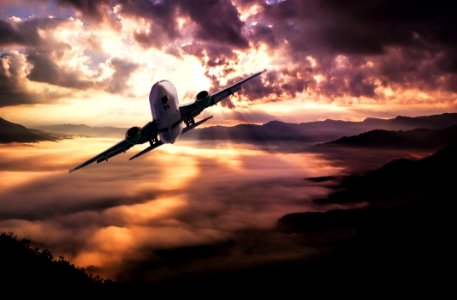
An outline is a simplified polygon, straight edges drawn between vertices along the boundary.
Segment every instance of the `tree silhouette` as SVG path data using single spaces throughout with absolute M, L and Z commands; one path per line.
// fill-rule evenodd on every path
M 30 240 L 24 239 L 20 240 L 12 233 L 0 233 L 0 284 L 4 287 L 20 287 L 18 293 L 46 292 L 46 294 L 51 295 L 64 290 L 69 293 L 80 293 L 84 291 L 102 291 L 106 284 L 100 277 L 87 274 L 84 269 L 78 268 L 71 264 L 61 256 L 56 260 L 48 249 L 42 249 L 37 247 L 33 247 Z

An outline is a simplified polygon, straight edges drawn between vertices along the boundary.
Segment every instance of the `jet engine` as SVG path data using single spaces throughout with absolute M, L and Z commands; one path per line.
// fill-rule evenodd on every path
M 205 108 L 211 105 L 211 96 L 208 91 L 202 91 L 198 93 L 196 97 L 196 102 L 203 108 Z
M 134 144 L 138 144 L 141 138 L 141 128 L 139 127 L 132 127 L 126 131 L 126 141 L 131 144 L 134 145 Z

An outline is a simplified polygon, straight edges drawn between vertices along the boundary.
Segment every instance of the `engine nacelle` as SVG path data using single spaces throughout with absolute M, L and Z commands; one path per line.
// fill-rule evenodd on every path
M 196 102 L 203 108 L 210 106 L 212 101 L 211 96 L 208 91 L 202 91 L 198 93 L 196 97 Z
M 131 144 L 133 145 L 138 144 L 141 138 L 141 128 L 139 127 L 132 127 L 126 131 L 126 141 Z

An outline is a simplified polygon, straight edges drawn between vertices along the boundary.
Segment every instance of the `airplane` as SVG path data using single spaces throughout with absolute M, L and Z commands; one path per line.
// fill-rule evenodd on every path
M 135 145 L 149 142 L 149 146 L 136 154 L 129 158 L 129 160 L 135 159 L 160 146 L 169 143 L 173 144 L 179 136 L 197 127 L 212 118 L 212 115 L 196 122 L 194 118 L 207 108 L 216 104 L 233 94 L 240 89 L 243 84 L 265 72 L 267 70 L 263 70 L 241 80 L 223 89 L 212 94 L 204 90 L 198 93 L 194 102 L 179 106 L 179 102 L 177 92 L 175 87 L 169 80 L 163 80 L 159 81 L 152 86 L 149 97 L 149 101 L 152 115 L 152 121 L 148 123 L 141 128 L 136 126 L 127 130 L 124 140 L 121 141 L 100 154 L 69 170 L 69 174 L 94 162 L 98 163 L 105 161 L 116 155 L 126 151 Z

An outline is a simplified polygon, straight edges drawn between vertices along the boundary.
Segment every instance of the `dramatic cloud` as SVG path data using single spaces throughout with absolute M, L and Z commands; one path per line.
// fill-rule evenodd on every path
M 58 40 L 48 33 L 56 30 L 60 26 L 64 26 L 70 22 L 64 20 L 48 18 L 45 19 L 33 19 L 25 21 L 16 20 L 11 23 L 3 22 L 0 25 L 6 24 L 10 30 L 3 36 L 3 43 L 6 47 L 4 52 L 1 56 L 2 60 L 2 66 L 0 66 L 0 78 L 2 89 L 0 92 L 0 106 L 8 106 L 22 104 L 31 104 L 45 100 L 48 101 L 61 97 L 61 92 L 57 89 L 46 91 L 46 98 L 43 94 L 43 90 L 47 87 L 40 87 L 33 84 L 37 82 L 41 82 L 55 85 L 60 87 L 79 88 L 87 88 L 91 83 L 81 78 L 80 70 L 67 71 L 65 66 L 60 66 L 56 64 L 57 58 L 62 58 L 65 51 L 70 48 L 69 44 Z M 21 48 L 15 49 L 18 44 Z
M 456 39 L 452 38 L 452 33 L 455 28 L 453 17 L 456 11 L 456 6 L 453 2 L 411 1 L 396 3 L 389 1 L 369 1 L 362 4 L 356 1 L 343 2 L 333 1 L 302 1 L 288 0 L 269 5 L 262 2 L 248 2 L 260 6 L 258 13 L 248 17 L 257 22 L 251 31 L 254 40 L 268 44 L 271 48 L 285 46 L 288 55 L 300 61 L 300 64 L 293 64 L 293 68 L 308 74 L 314 85 L 309 86 L 311 91 L 330 96 L 345 96 L 377 98 L 383 98 L 382 93 L 376 93 L 376 88 L 386 87 L 452 90 L 451 86 L 454 79 L 450 69 L 442 69 L 438 63 L 443 56 L 450 62 L 449 55 L 455 52 Z M 311 56 L 317 63 L 310 67 L 305 63 L 307 56 Z M 344 66 L 339 63 L 341 59 L 347 60 Z
M 112 78 L 108 83 L 108 91 L 115 93 L 120 93 L 127 89 L 128 85 L 128 81 L 132 72 L 133 72 L 138 68 L 137 64 L 124 60 L 115 58 L 110 61 L 110 64 L 114 70 Z
M 49 83 L 55 85 L 65 87 L 82 89 L 83 88 L 87 88 L 92 85 L 90 81 L 84 80 L 80 78 L 79 72 L 67 72 L 61 69 L 58 65 L 53 62 L 55 61 L 44 53 L 36 52 L 34 53 L 28 53 L 27 58 L 28 62 L 32 64 L 33 66 L 30 72 L 27 76 L 27 78 L 33 81 Z
M 107 10 L 110 10 L 108 5 L 110 1 L 108 0 L 57 0 L 58 3 L 65 6 L 65 5 L 73 7 L 79 11 L 84 15 L 96 20 L 100 20 L 104 18 Z
M 24 76 L 22 72 L 25 62 L 19 55 L 13 54 L 1 54 L 0 57 L 1 64 L 0 65 L 0 107 L 7 106 L 33 103 L 37 100 L 37 96 L 27 92 L 23 84 Z
M 8 44 L 21 43 L 22 41 L 15 30 L 12 27 L 9 23 L 2 20 L 0 20 L 0 46 L 6 45 Z
M 143 32 L 136 35 L 137 40 L 138 40 L 146 45 L 151 44 L 159 46 L 165 42 L 161 37 L 166 36 L 168 40 L 172 41 L 179 38 L 186 39 L 191 38 L 219 44 L 226 44 L 238 48 L 244 48 L 248 47 L 248 42 L 242 35 L 243 22 L 239 19 L 238 10 L 234 7 L 230 1 L 216 0 L 180 1 L 155 1 L 141 0 L 139 1 L 116 1 L 119 5 L 121 14 L 125 13 L 130 16 L 144 19 L 151 22 L 150 27 Z M 192 37 L 183 36 L 181 32 L 185 32 L 183 26 L 192 27 Z
M 455 108 L 457 88 L 456 40 L 453 35 L 456 6 L 453 2 L 411 1 L 396 3 L 385 0 L 368 1 L 362 4 L 356 1 L 347 2 L 304 0 L 267 1 L 255 0 L 133 1 L 42 0 L 29 5 L 24 1 L 16 3 L 5 1 L 0 4 L 0 44 L 3 54 L 15 53 L 26 56 L 23 83 L 14 86 L 19 101 L 3 98 L 3 106 L 36 102 L 36 90 L 50 92 L 40 101 L 55 102 L 58 95 L 74 93 L 73 103 L 91 95 L 98 100 L 112 94 L 126 96 L 139 101 L 145 97 L 150 86 L 155 80 L 172 75 L 180 93 L 187 101 L 204 85 L 211 90 L 216 90 L 250 73 L 267 67 L 269 72 L 245 88 L 241 95 L 223 103 L 226 109 L 245 107 L 253 100 L 257 105 L 291 100 L 323 103 L 330 107 L 351 107 L 355 110 L 370 104 L 376 115 L 386 104 L 397 108 L 408 104 L 411 111 L 426 111 L 438 105 L 443 110 Z M 18 95 L 33 95 L 28 100 Z M 62 88 L 81 91 L 61 91 Z
M 232 4 L 230 1 L 216 0 L 205 1 L 205 0 L 192 1 L 194 2 L 185 1 L 181 1 L 180 7 L 184 13 L 188 13 L 191 18 L 198 26 L 197 37 L 207 41 L 225 43 L 240 48 L 246 48 L 248 44 L 247 40 L 243 37 L 241 32 L 243 24 L 239 18 L 237 9 Z

